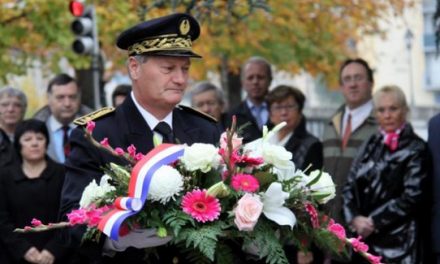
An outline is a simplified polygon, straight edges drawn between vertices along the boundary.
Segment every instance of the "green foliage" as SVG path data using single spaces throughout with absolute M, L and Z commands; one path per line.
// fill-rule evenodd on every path
M 210 224 L 206 224 L 202 227 L 186 228 L 180 232 L 178 237 L 174 238 L 177 243 L 184 241 L 187 248 L 191 247 L 199 251 L 211 261 L 214 261 L 216 250 L 218 238 L 223 235 L 223 230 L 221 221 Z
M 163 220 L 166 225 L 171 229 L 173 234 L 175 237 L 179 237 L 180 232 L 185 225 L 190 224 L 191 226 L 195 226 L 195 223 L 193 218 L 179 209 L 171 209 L 166 212 L 163 216 Z
M 285 254 L 282 243 L 277 232 L 274 232 L 275 228 L 274 228 L 273 224 L 264 218 L 261 218 L 255 227 L 254 231 L 246 233 L 244 237 L 244 248 L 254 247 L 255 245 L 258 249 L 259 257 L 261 259 L 265 258 L 266 263 L 275 264 L 287 264 L 289 263 Z

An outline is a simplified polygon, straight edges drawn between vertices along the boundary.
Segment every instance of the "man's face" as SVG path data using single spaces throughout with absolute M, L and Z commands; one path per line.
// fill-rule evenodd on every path
M 244 71 L 242 78 L 242 85 L 247 93 L 249 99 L 254 102 L 262 102 L 267 94 L 271 79 L 268 75 L 267 67 L 261 63 L 250 63 L 245 66 Z
M 159 112 L 162 113 L 171 111 L 182 99 L 188 82 L 190 63 L 190 59 L 186 57 L 177 57 L 153 56 L 147 58 L 147 61 L 143 63 L 137 61 L 134 57 L 130 57 L 128 65 L 133 84 L 133 92 L 138 103 L 154 115 Z
M 208 91 L 203 92 L 193 96 L 192 101 L 192 105 L 198 110 L 210 115 L 218 120 L 220 120 L 222 112 L 222 106 L 218 100 L 216 94 L 216 92 L 212 90 L 208 90 Z
M 24 112 L 25 110 L 19 98 L 15 96 L 3 95 L 0 99 L 0 124 L 7 126 L 13 126 L 20 122 L 23 118 L 25 113 Z
M 74 120 L 75 116 L 79 109 L 80 105 L 80 96 L 77 85 L 74 81 L 64 85 L 52 85 L 52 92 L 48 94 L 48 104 L 51 111 L 57 121 L 65 125 L 69 124 Z
M 350 109 L 356 108 L 367 102 L 371 97 L 373 83 L 368 79 L 367 72 L 364 66 L 356 62 L 348 64 L 342 71 L 341 74 L 341 89 L 346 101 L 346 103 Z

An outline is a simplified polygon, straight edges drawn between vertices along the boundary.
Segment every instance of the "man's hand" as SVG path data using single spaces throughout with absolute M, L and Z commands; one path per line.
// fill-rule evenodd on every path
M 163 238 L 157 236 L 155 227 L 150 229 L 135 229 L 130 231 L 130 233 L 122 237 L 120 237 L 118 241 L 114 241 L 109 239 L 106 239 L 104 246 L 107 249 L 115 251 L 123 251 L 129 247 L 134 247 L 139 249 L 144 248 L 155 247 L 163 245 L 172 240 L 172 236 L 167 236 Z
M 52 253 L 45 249 L 40 253 L 38 264 L 53 264 L 55 260 L 55 258 Z
M 32 247 L 28 249 L 25 254 L 24 257 L 25 260 L 31 263 L 39 263 L 40 254 L 39 250 L 35 247 Z
M 364 238 L 366 238 L 373 233 L 375 229 L 374 224 L 372 219 L 364 216 L 357 216 L 352 220 L 351 225 L 353 231 L 360 235 Z

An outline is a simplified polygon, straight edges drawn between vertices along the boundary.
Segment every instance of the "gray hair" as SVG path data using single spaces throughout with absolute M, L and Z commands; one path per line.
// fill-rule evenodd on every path
M 209 81 L 201 81 L 196 84 L 190 91 L 191 104 L 194 108 L 194 104 L 193 100 L 194 96 L 195 96 L 202 93 L 210 91 L 214 91 L 215 93 L 216 98 L 219 104 L 222 106 L 226 103 L 225 102 L 223 91 Z
M 267 74 L 270 81 L 272 80 L 272 70 L 271 65 L 269 62 L 269 61 L 262 57 L 258 56 L 252 56 L 254 57 L 250 57 L 242 66 L 241 73 L 241 78 L 243 81 L 244 77 L 244 72 L 246 67 L 250 64 L 261 64 L 265 66 L 267 70 Z
M 19 100 L 23 109 L 23 112 L 26 112 L 27 104 L 27 98 L 25 94 L 21 90 L 8 86 L 7 86 L 0 89 L 0 98 L 5 97 L 3 96 L 13 97 L 17 97 Z
M 401 88 L 396 85 L 388 85 L 381 88 L 373 94 L 373 101 L 375 108 L 376 108 L 379 102 L 379 101 L 383 94 L 390 94 L 394 95 L 398 102 L 404 109 L 409 110 L 409 109 L 405 95 Z

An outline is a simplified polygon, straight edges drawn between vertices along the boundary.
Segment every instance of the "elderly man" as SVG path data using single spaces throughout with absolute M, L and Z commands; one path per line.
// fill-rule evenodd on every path
M 231 121 L 234 114 L 237 119 L 237 127 L 248 124 L 242 132 L 244 142 L 249 142 L 261 137 L 262 135 L 262 127 L 269 122 L 269 112 L 265 98 L 268 92 L 272 79 L 272 72 L 270 63 L 262 57 L 252 57 L 246 61 L 242 67 L 241 82 L 243 88 L 247 94 L 247 98 L 240 104 L 229 112 L 228 125 Z
M 12 145 L 15 129 L 18 123 L 23 120 L 26 111 L 27 105 L 27 99 L 25 94 L 20 90 L 10 87 L 6 87 L 1 89 L 0 90 L 0 167 L 8 165 L 12 163 L 15 159 L 14 151 Z
M 54 160 L 64 164 L 66 156 L 70 154 L 70 146 L 68 142 L 68 139 L 74 127 L 73 120 L 77 117 L 88 113 L 92 110 L 85 105 L 81 105 L 81 91 L 74 78 L 66 74 L 60 74 L 56 76 L 49 82 L 47 90 L 47 96 L 48 104 L 35 113 L 34 118 L 46 122 L 50 136 L 50 142 L 48 148 L 48 155 Z
M 124 31 L 117 39 L 117 47 L 128 51 L 127 67 L 132 81 L 132 92 L 119 107 L 102 109 L 90 115 L 76 120 L 78 124 L 83 125 L 89 120 L 93 120 L 97 123 L 92 135 L 98 142 L 107 137 L 111 146 L 125 149 L 132 144 L 136 147 L 137 151 L 145 154 L 154 148 L 153 135 L 164 142 L 180 142 L 190 144 L 198 142 L 214 144 L 219 140 L 219 132 L 214 121 L 189 108 L 178 106 L 183 97 L 188 82 L 191 59 L 201 57 L 192 51 L 191 43 L 199 37 L 200 29 L 198 22 L 191 15 L 178 13 L 144 22 Z M 85 139 L 83 129 L 74 129 L 71 138 L 72 152 L 66 162 L 67 172 L 61 198 L 61 213 L 64 215 L 78 206 L 84 188 L 93 180 L 99 181 L 103 174 L 102 167 L 111 162 L 126 164 L 122 159 L 112 156 L 102 149 L 98 149 Z M 145 251 L 132 248 L 130 239 L 131 233 L 117 242 L 106 239 L 103 250 L 91 250 L 99 246 L 85 243 L 80 251 L 80 263 L 144 263 Z M 158 248 L 159 254 L 149 257 L 149 263 L 170 263 L 178 261 L 173 250 L 163 246 Z M 71 245 L 79 245 L 84 230 L 75 229 L 66 236 Z M 146 233 L 144 238 L 136 244 L 145 243 L 144 247 L 150 247 Z
M 12 143 L 13 140 L 15 129 L 18 123 L 23 120 L 27 107 L 27 98 L 25 94 L 20 90 L 10 87 L 7 87 L 0 89 L 0 127 L 6 134 Z
M 213 117 L 217 120 L 218 126 L 222 132 L 225 128 L 226 120 L 226 116 L 223 112 L 225 106 L 225 102 L 223 92 L 217 87 L 213 84 L 207 81 L 203 81 L 196 84 L 190 92 L 191 102 L 191 106 L 200 111 Z

